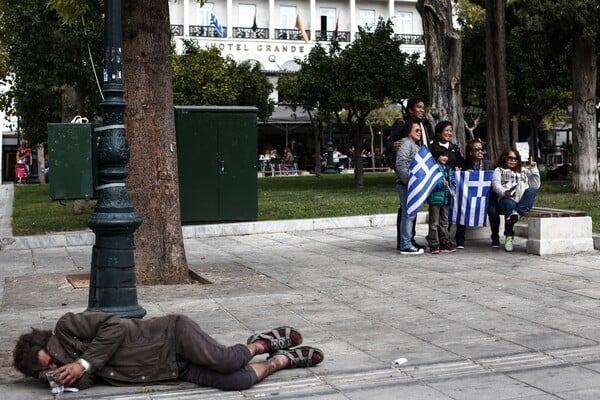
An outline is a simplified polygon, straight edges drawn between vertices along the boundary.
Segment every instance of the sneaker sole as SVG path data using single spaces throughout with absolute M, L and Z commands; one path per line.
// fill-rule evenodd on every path
M 424 251 L 420 250 L 422 251 L 412 252 L 400 251 L 400 254 L 405 255 L 419 255 L 424 254 Z

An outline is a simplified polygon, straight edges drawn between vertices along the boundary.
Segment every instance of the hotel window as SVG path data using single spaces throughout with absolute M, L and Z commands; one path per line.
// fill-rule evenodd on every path
M 328 31 L 332 31 L 335 29 L 336 17 L 336 9 L 334 8 L 326 8 L 322 7 L 321 9 L 320 7 L 320 13 L 321 17 L 326 17 L 326 29 L 324 29 Z M 320 28 L 323 30 L 324 27 L 321 24 Z
M 280 20 L 282 29 L 294 29 L 296 24 L 296 20 L 297 12 L 295 6 L 280 6 Z
M 396 28 L 396 32 L 400 34 L 413 34 L 413 16 L 412 12 L 398 12 L 397 15 Z
M 210 16 L 213 11 L 214 7 L 214 3 L 205 3 L 201 8 L 199 2 L 196 2 L 193 7 L 197 9 L 196 14 L 198 17 L 198 25 L 207 26 L 211 25 Z M 222 19 L 217 16 L 220 21 Z
M 238 9 L 238 23 L 240 27 L 252 27 L 256 13 L 256 5 L 252 4 L 239 4 Z
M 359 26 L 365 27 L 366 25 L 368 31 L 373 31 L 375 27 L 375 10 L 364 9 L 360 9 L 359 12 Z

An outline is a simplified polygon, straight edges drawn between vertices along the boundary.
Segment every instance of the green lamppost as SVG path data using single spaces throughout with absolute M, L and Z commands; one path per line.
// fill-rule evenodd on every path
M 98 200 L 93 213 L 88 221 L 88 226 L 94 231 L 96 238 L 92 253 L 88 307 L 88 311 L 102 311 L 129 318 L 142 318 L 147 312 L 137 304 L 134 256 L 134 232 L 141 223 L 141 219 L 135 212 L 130 202 L 125 182 L 127 174 L 125 166 L 129 159 L 129 148 L 125 132 L 125 124 L 124 112 L 126 105 L 124 99 L 122 49 L 121 0 L 105 0 L 105 66 L 103 76 L 103 99 L 102 106 L 103 126 L 96 129 L 98 140 L 99 185 L 96 189 Z

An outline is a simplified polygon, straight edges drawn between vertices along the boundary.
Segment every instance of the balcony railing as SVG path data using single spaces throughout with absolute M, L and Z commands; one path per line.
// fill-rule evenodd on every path
M 302 35 L 299 30 L 295 29 L 275 29 L 275 39 L 284 40 L 304 40 Z M 306 31 L 306 35 L 310 41 L 310 31 Z
M 184 32 L 184 26 L 182 25 L 170 25 L 172 35 L 175 36 L 183 36 Z
M 233 37 L 241 39 L 269 39 L 269 32 L 268 28 L 258 28 L 254 31 L 252 28 L 240 27 L 233 27 Z M 205 26 L 201 26 L 193 25 L 189 27 L 189 36 L 202 37 L 220 37 L 213 25 Z M 284 40 L 304 40 L 299 30 L 295 29 L 275 29 L 275 39 Z M 411 34 L 395 34 L 394 38 L 402 40 L 403 44 L 416 45 L 424 45 L 423 35 Z M 316 30 L 315 35 L 315 41 L 332 41 L 333 31 L 326 31 Z M 351 42 L 351 33 L 348 31 L 338 31 L 336 39 L 340 42 Z M 174 36 L 184 36 L 184 25 L 171 25 L 171 31 Z M 224 35 L 227 36 L 227 27 L 223 27 Z M 310 31 L 306 31 L 307 36 L 310 40 Z M 357 38 L 360 35 L 356 33 Z
M 189 30 L 189 36 L 202 37 L 220 37 L 213 25 L 205 26 L 190 25 Z M 224 25 L 222 28 L 224 33 L 223 37 L 227 37 L 227 29 Z
M 403 44 L 418 45 L 424 45 L 423 35 L 409 34 L 396 34 L 393 36 L 397 39 L 398 39 L 402 40 Z
M 243 39 L 269 39 L 269 33 L 268 28 L 258 28 L 254 30 L 251 28 L 233 27 L 233 37 Z
M 316 40 L 317 41 L 331 41 L 333 36 L 334 31 L 323 31 L 319 30 L 315 32 Z M 350 42 L 350 32 L 348 31 L 338 31 L 337 34 L 337 40 L 340 42 Z

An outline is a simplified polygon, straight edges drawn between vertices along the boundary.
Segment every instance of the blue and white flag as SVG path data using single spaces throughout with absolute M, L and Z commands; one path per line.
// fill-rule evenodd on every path
M 212 13 L 211 14 L 210 21 L 213 26 L 214 26 L 217 33 L 220 37 L 224 37 L 224 31 L 216 16 Z
M 454 200 L 451 205 L 449 215 L 450 222 L 467 226 L 487 226 L 487 211 L 489 195 L 491 188 L 491 184 L 493 171 L 490 170 L 469 172 L 465 171 L 455 171 L 455 176 L 456 192 Z
M 438 167 L 436 161 L 426 146 L 422 146 L 409 165 L 409 178 L 407 190 L 408 195 L 407 202 L 407 215 L 412 216 L 416 213 L 427 199 L 435 187 L 444 176 Z

